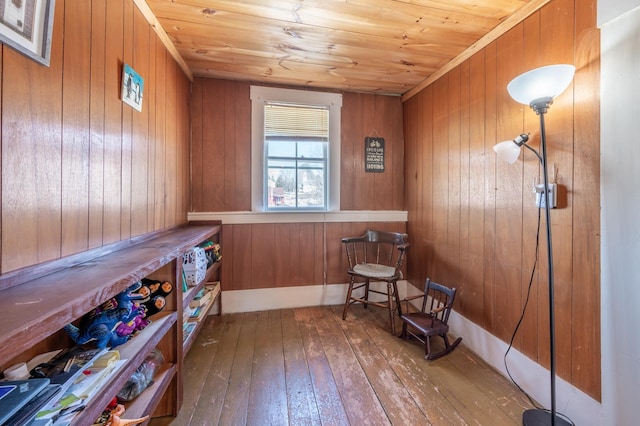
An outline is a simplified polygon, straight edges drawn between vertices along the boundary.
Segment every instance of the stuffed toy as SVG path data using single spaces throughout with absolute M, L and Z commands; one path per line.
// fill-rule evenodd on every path
M 136 303 L 133 307 L 130 317 L 125 320 L 118 325 L 115 330 L 116 334 L 120 337 L 131 336 L 143 329 L 150 324 L 150 320 L 146 319 L 146 308 L 141 306 Z
M 161 311 L 167 303 L 165 297 L 171 293 L 173 289 L 173 285 L 167 281 L 161 281 L 144 278 L 139 282 L 140 288 L 132 293 L 132 297 L 133 301 L 145 309 L 145 317 L 147 318 Z
M 159 295 L 154 297 L 150 300 L 144 303 L 143 305 L 146 312 L 146 318 L 149 318 L 150 316 L 162 311 L 166 304 L 166 300 L 163 296 Z
M 117 327 L 123 322 L 131 320 L 132 312 L 134 308 L 134 304 L 131 300 L 131 292 L 139 289 L 139 284 L 137 283 L 94 310 L 84 320 L 80 327 L 70 324 L 63 327 L 67 333 L 76 343 L 81 345 L 95 340 L 98 348 L 104 348 L 108 346 L 113 348 L 124 343 L 129 339 L 130 335 L 119 336 L 116 332 Z
M 149 302 L 154 297 L 159 295 L 165 297 L 173 291 L 173 285 L 167 281 L 161 281 L 144 278 L 138 282 L 140 288 L 132 292 L 131 296 L 133 301 L 142 304 Z

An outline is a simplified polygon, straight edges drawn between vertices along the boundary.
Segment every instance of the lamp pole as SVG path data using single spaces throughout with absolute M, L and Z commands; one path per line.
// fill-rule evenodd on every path
M 562 418 L 556 416 L 556 366 L 555 341 L 554 288 L 554 277 L 550 213 L 549 186 L 545 124 L 544 116 L 555 98 L 569 86 L 575 73 L 575 66 L 567 64 L 559 64 L 540 67 L 524 73 L 513 79 L 507 86 L 507 90 L 513 99 L 525 105 L 529 105 L 540 118 L 541 138 L 541 155 L 526 144 L 528 136 L 523 134 L 512 141 L 518 148 L 514 151 L 508 140 L 493 147 L 497 154 L 510 163 L 514 162 L 517 158 L 522 145 L 533 151 L 541 162 L 543 170 L 547 243 L 548 265 L 549 319 L 550 361 L 551 414 L 548 410 L 540 409 L 534 409 L 526 410 L 523 414 L 523 424 L 527 426 L 538 425 L 571 426 L 571 424 Z
M 548 264 L 549 320 L 550 365 L 550 383 L 551 411 L 550 416 L 546 411 L 538 409 L 526 410 L 523 414 L 523 425 L 527 426 L 536 425 L 570 425 L 569 423 L 556 416 L 556 387 L 555 383 L 556 373 L 555 332 L 554 293 L 554 277 L 551 224 L 550 215 L 550 206 L 548 190 L 549 186 L 545 124 L 544 116 L 552 102 L 552 97 L 546 97 L 538 99 L 532 101 L 530 106 L 540 118 L 541 140 L 541 159 L 543 171 L 546 225 Z

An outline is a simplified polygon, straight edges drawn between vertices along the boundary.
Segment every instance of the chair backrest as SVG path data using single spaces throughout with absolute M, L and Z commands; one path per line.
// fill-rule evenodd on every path
M 425 284 L 422 312 L 432 313 L 433 317 L 446 325 L 453 305 L 456 293 L 456 287 L 450 288 L 438 283 L 434 282 L 427 278 Z
M 408 235 L 404 233 L 371 230 L 367 230 L 364 235 L 356 237 L 350 237 L 342 238 L 342 242 L 345 247 L 350 269 L 352 269 L 355 265 L 364 263 L 377 264 L 395 267 L 397 273 L 399 272 L 404 261 L 405 253 L 410 244 L 407 241 Z

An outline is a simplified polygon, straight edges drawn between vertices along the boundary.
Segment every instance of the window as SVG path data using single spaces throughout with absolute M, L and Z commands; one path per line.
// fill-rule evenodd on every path
M 251 86 L 252 110 L 252 209 L 260 211 L 326 211 L 339 210 L 340 122 L 341 95 L 337 94 Z
M 280 104 L 268 102 L 265 106 L 265 133 L 266 161 L 263 193 L 268 197 L 264 202 L 267 210 L 315 209 L 326 210 L 327 157 L 329 136 L 328 121 L 328 109 L 324 107 Z

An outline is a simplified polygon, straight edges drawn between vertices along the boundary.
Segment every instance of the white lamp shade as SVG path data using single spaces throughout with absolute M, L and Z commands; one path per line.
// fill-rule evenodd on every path
M 498 143 L 492 149 L 497 153 L 498 157 L 512 165 L 516 161 L 520 154 L 521 146 L 517 145 L 513 140 L 509 140 Z
M 572 80 L 575 72 L 575 66 L 566 64 L 559 64 L 537 68 L 520 75 L 512 80 L 508 85 L 507 89 L 511 97 L 518 102 L 523 104 L 528 105 L 534 100 L 546 97 L 554 98 L 560 94 L 568 87 Z

